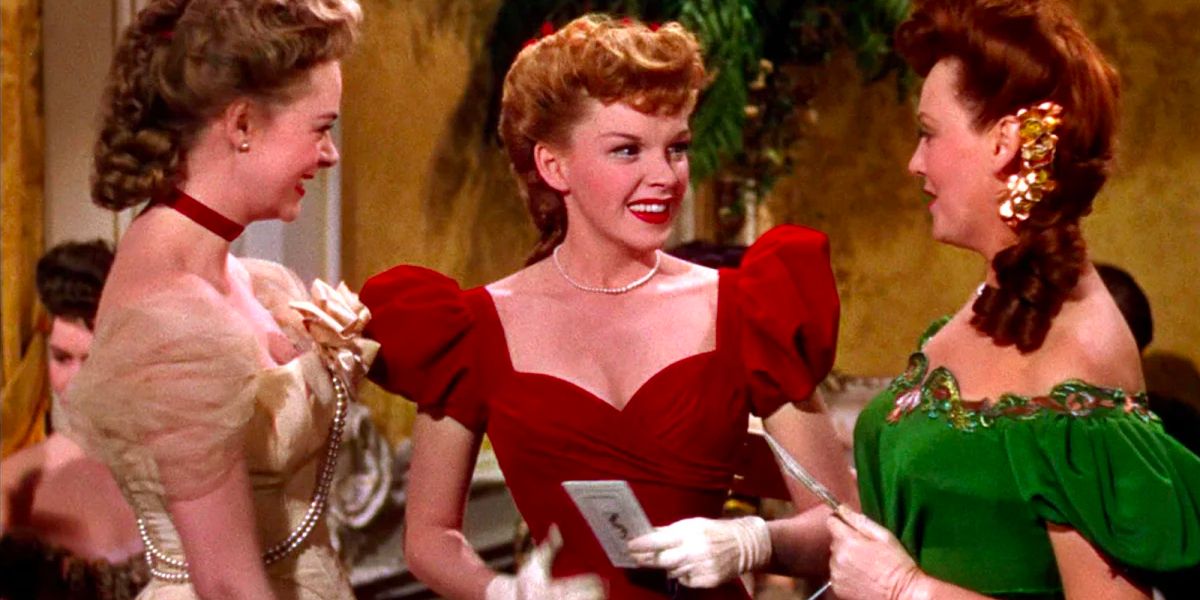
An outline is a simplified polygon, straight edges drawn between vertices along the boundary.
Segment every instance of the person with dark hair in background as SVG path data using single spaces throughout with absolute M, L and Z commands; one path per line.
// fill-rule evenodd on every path
M 1154 324 L 1149 300 L 1132 275 L 1116 266 L 1097 263 L 1096 268 L 1134 335 L 1139 351 L 1143 353 L 1154 338 Z M 1163 429 L 1195 453 L 1200 454 L 1200 412 L 1192 404 L 1151 390 L 1148 394 L 1151 410 L 1162 419 Z
M 89 242 L 66 242 L 51 249 L 37 262 L 36 281 L 38 296 L 50 315 L 47 368 L 51 395 L 51 432 L 44 441 L 16 452 L 0 462 L 0 533 L 0 598 L 16 600 L 27 598 L 84 598 L 107 599 L 132 598 L 148 582 L 148 572 L 140 554 L 142 547 L 133 515 L 106 466 L 87 455 L 64 433 L 61 415 L 66 391 L 90 352 L 97 306 L 113 257 L 112 249 L 102 239 Z
M 915 598 L 1147 598 L 1150 591 L 1142 571 L 1171 571 L 1200 562 L 1200 459 L 1167 435 L 1148 407 L 1137 344 L 1089 257 L 1079 224 L 1108 176 L 1117 125 L 1119 78 L 1061 0 L 919 0 L 895 36 L 898 50 L 924 79 L 919 105 L 920 137 L 908 169 L 924 181 L 935 240 L 974 251 L 986 261 L 985 281 L 956 314 L 937 321 L 924 335 L 907 368 L 862 413 L 855 430 L 855 453 L 863 515 L 850 511 L 828 522 L 833 533 L 832 588 L 842 600 Z
M 1134 336 L 1140 353 L 1144 353 L 1154 337 L 1153 319 L 1149 300 L 1132 275 L 1117 266 L 1097 263 L 1096 268 L 1107 289 L 1112 296 Z M 1193 405 L 1174 397 L 1151 390 L 1147 392 L 1150 408 L 1162 421 L 1163 429 L 1194 453 L 1200 454 L 1200 411 Z M 1200 581 L 1200 564 L 1191 568 L 1155 577 L 1153 582 L 1160 593 L 1169 600 L 1195 597 L 1195 584 Z
M 340 158 L 330 132 L 341 108 L 341 60 L 354 45 L 362 15 L 356 0 L 152 0 L 122 34 L 113 59 L 94 156 L 93 201 L 111 211 L 143 206 L 121 239 L 96 317 L 96 335 L 90 356 L 69 390 L 66 405 L 69 434 L 89 453 L 104 459 L 133 510 L 152 578 L 140 598 L 276 598 L 325 599 L 353 597 L 350 584 L 332 546 L 323 519 L 353 385 L 372 361 L 375 345 L 358 335 L 369 315 L 348 289 L 315 282 L 310 296 L 293 273 L 278 264 L 232 257 L 229 246 L 249 222 L 296 219 L 307 181 Z
M 5 386 L 3 423 L 4 457 L 44 440 L 50 432 L 52 401 L 61 395 L 86 356 L 91 343 L 95 312 L 103 285 L 113 259 L 112 249 L 105 241 L 99 239 L 89 242 L 64 242 L 46 252 L 37 262 L 34 275 L 36 292 L 40 301 L 35 307 L 35 336 L 29 348 L 38 347 L 37 368 L 14 378 L 25 382 L 8 381 Z
M 589 14 L 530 44 L 517 56 L 505 79 L 499 131 L 515 175 L 541 237 L 525 268 L 490 285 L 464 290 L 444 275 L 416 267 L 399 266 L 368 279 L 361 297 L 375 316 L 367 331 L 382 344 L 372 379 L 418 403 L 408 493 L 405 550 L 412 571 L 442 596 L 490 599 L 596 597 L 601 578 L 611 598 L 747 598 L 737 574 L 770 567 L 824 575 L 828 550 L 827 509 L 799 486 L 791 489 L 799 515 L 768 523 L 756 516 L 720 520 L 752 412 L 764 418 L 765 427 L 843 497 L 853 498 L 852 483 L 824 407 L 812 392 L 832 364 L 839 306 L 824 233 L 798 226 L 774 228 L 748 250 L 740 269 L 718 271 L 662 254 L 689 182 L 690 115 L 706 78 L 698 41 L 677 22 L 656 26 Z M 464 500 L 479 445 L 487 433 L 517 506 L 541 548 L 516 577 L 494 573 L 483 564 L 461 533 Z M 629 542 L 632 557 L 643 569 L 615 568 L 562 485 L 567 480 L 626 480 L 656 530 Z

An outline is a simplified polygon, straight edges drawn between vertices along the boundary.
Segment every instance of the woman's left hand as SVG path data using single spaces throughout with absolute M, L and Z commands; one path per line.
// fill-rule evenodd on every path
M 867 517 L 843 506 L 833 515 L 828 518 L 828 526 L 832 535 L 830 569 L 832 589 L 841 600 L 896 600 L 920 598 L 925 576 L 903 546 L 890 531 Z

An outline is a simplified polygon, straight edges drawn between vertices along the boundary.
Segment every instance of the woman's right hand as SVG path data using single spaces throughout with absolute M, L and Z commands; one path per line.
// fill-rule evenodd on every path
M 556 526 L 551 526 L 546 541 L 534 548 L 527 560 L 515 576 L 499 575 L 490 582 L 486 589 L 485 600 L 600 600 L 605 598 L 603 586 L 599 578 L 594 575 L 580 575 L 553 580 L 549 572 L 555 555 L 562 546 L 562 537 Z
M 889 530 L 861 514 L 843 506 L 826 520 L 832 536 L 830 568 L 832 587 L 838 598 L 849 600 L 913 600 L 930 598 L 923 581 L 927 578 L 903 546 Z

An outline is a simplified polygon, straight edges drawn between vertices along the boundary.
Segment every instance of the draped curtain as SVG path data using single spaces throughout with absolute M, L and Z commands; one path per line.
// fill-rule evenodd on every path
M 34 272 L 36 261 L 43 248 L 43 136 L 41 90 L 41 21 L 39 0 L 0 0 L 2 15 L 0 42 L 0 62 L 3 66 L 0 84 L 0 128 L 2 132 L 0 183 L 2 190 L 0 262 L 0 383 L 3 387 L 3 412 L 0 416 L 3 455 L 42 439 L 44 417 L 49 404 L 45 372 L 45 320 L 35 299 Z

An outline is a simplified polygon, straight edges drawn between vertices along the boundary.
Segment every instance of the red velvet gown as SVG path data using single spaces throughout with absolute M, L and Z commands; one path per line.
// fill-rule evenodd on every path
M 461 290 L 453 280 L 422 267 L 398 266 L 369 279 L 360 296 L 374 314 L 366 334 L 382 344 L 372 377 L 390 391 L 414 400 L 424 414 L 455 419 L 472 431 L 489 436 L 510 490 L 536 541 L 543 538 L 551 524 L 559 525 L 565 543 L 552 568 L 555 577 L 594 572 L 605 579 L 610 598 L 748 598 L 744 589 L 736 580 L 714 590 L 691 590 L 667 581 L 663 572 L 614 568 L 561 485 L 565 480 L 627 480 L 654 526 L 663 526 L 687 517 L 719 518 L 746 435 L 749 413 L 767 417 L 786 402 L 804 403 L 831 366 L 836 339 L 839 304 L 829 261 L 827 236 L 815 230 L 784 225 L 769 232 L 748 250 L 740 269 L 720 271 L 715 349 L 676 361 L 649 379 L 620 410 L 574 384 L 550 375 L 519 372 L 513 369 L 502 325 L 490 294 L 483 288 Z

